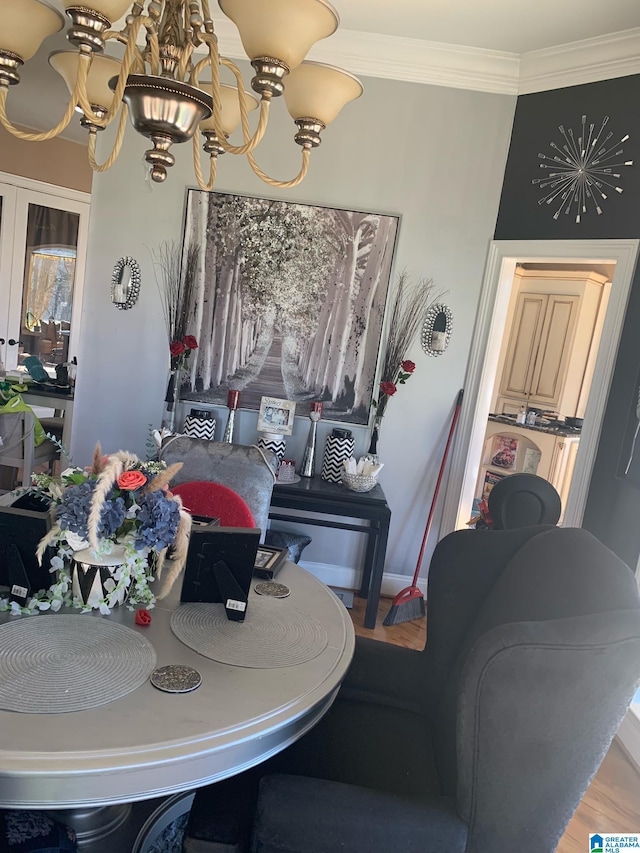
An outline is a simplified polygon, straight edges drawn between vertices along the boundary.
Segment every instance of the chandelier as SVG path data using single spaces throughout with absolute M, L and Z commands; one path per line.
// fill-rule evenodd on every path
M 59 125 L 43 133 L 22 131 L 10 122 L 5 107 L 10 86 L 20 83 L 19 67 L 35 55 L 45 38 L 62 30 L 65 17 L 44 0 L 0 0 L 0 123 L 17 138 L 42 142 L 63 133 L 77 110 L 88 133 L 88 155 L 91 168 L 99 173 L 110 168 L 118 157 L 124 137 L 128 115 L 135 130 L 150 140 L 153 146 L 145 154 L 153 181 L 163 182 L 175 160 L 170 148 L 177 143 L 193 140 L 195 173 L 199 186 L 206 191 L 214 187 L 218 157 L 225 152 L 246 156 L 254 172 L 269 185 L 284 188 L 299 184 L 307 173 L 311 149 L 321 144 L 321 133 L 345 105 L 363 92 L 359 79 L 339 68 L 303 60 L 313 44 L 337 31 L 339 16 L 327 0 L 218 0 L 221 11 L 235 24 L 254 71 L 251 86 L 258 98 L 246 92 L 238 65 L 220 55 L 208 0 L 81 0 L 64 0 L 64 7 L 71 22 L 66 37 L 75 50 L 53 52 L 48 63 L 63 77 L 71 96 Z M 253 153 L 265 134 L 272 99 L 281 95 L 296 126 L 295 140 L 302 148 L 302 164 L 297 176 L 285 182 L 272 179 L 259 168 Z M 118 117 L 114 148 L 103 163 L 96 162 L 96 136 Z M 113 39 L 125 46 L 122 60 L 104 54 L 105 44 Z M 199 141 L 209 158 L 209 179 L 204 179 Z M 228 137 L 240 126 L 243 144 L 232 145 Z M 236 80 L 232 86 L 220 81 L 221 66 Z M 249 112 L 259 110 L 253 134 L 250 127 Z M 112 29 L 128 10 L 123 29 Z

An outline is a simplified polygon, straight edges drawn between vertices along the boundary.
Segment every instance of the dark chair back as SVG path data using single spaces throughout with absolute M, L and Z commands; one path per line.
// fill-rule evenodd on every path
M 500 530 L 547 524 L 557 524 L 561 514 L 561 498 L 551 483 L 537 475 L 520 473 L 506 477 L 497 483 L 490 492 L 488 499 L 489 514 L 493 522 L 493 529 Z

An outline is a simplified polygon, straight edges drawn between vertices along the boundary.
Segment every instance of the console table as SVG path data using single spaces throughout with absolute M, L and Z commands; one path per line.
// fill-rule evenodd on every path
M 312 478 L 301 478 L 300 482 L 289 484 L 274 484 L 269 518 L 274 520 L 295 521 L 310 525 L 366 533 L 367 541 L 359 595 L 367 599 L 365 614 L 365 628 L 375 627 L 384 567 L 391 513 L 381 486 L 377 485 L 370 491 L 364 493 L 352 491 L 341 485 L 327 482 L 316 476 Z M 322 517 L 302 517 L 286 513 L 281 510 L 305 511 Z M 368 523 L 358 524 L 338 521 L 327 516 L 359 519 Z

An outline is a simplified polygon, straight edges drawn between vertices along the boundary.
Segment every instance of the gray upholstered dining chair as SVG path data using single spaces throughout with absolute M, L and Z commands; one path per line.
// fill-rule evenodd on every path
M 159 458 L 169 465 L 181 461 L 184 466 L 172 480 L 174 485 L 195 481 L 213 481 L 232 489 L 243 498 L 253 514 L 256 526 L 261 528 L 263 542 L 268 523 L 268 515 L 277 466 L 277 457 L 271 451 L 264 451 L 256 446 L 248 446 L 212 441 L 185 436 L 177 436 L 167 440 L 160 449 Z
M 640 682 L 640 600 L 630 569 L 585 530 L 543 526 L 501 531 L 457 531 L 437 545 L 430 567 L 427 597 L 428 640 L 423 653 L 362 639 L 336 703 L 317 727 L 273 766 L 288 775 L 268 775 L 261 782 L 254 828 L 254 853 L 327 853 L 343 847 L 353 853 L 442 849 L 472 853 L 551 853 L 603 758 Z
M 341 848 L 356 853 L 445 850 L 449 853 L 551 853 L 604 756 L 640 682 L 640 601 L 632 571 L 585 530 L 544 526 L 502 530 L 457 531 L 439 542 L 431 561 L 427 591 L 427 643 L 423 652 L 358 637 L 354 660 L 332 708 L 310 733 L 260 769 L 259 792 L 255 775 L 246 777 L 241 799 L 237 792 L 242 779 L 234 780 L 236 802 L 256 801 L 253 823 L 252 853 L 333 853 Z M 231 807 L 221 807 L 216 828 L 216 801 L 224 804 L 225 788 L 215 786 L 196 793 L 185 851 L 243 850 L 239 823 L 237 840 L 229 834 Z M 228 846 L 205 846 L 206 838 Z

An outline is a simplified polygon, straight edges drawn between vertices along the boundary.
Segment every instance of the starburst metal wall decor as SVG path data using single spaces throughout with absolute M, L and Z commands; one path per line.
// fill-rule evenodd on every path
M 538 204 L 546 204 L 555 207 L 553 218 L 558 221 L 561 214 L 575 214 L 575 223 L 580 224 L 583 216 L 593 210 L 599 215 L 603 212 L 602 207 L 610 192 L 622 193 L 622 170 L 633 165 L 633 160 L 624 160 L 623 144 L 630 138 L 628 133 L 614 142 L 614 132 L 607 129 L 609 116 L 604 117 L 599 128 L 583 114 L 581 129 L 576 136 L 571 128 L 567 129 L 562 124 L 558 128 L 564 141 L 550 143 L 553 154 L 538 153 L 540 169 L 545 170 L 544 176 L 532 179 L 532 183 L 546 193 L 539 199 Z

